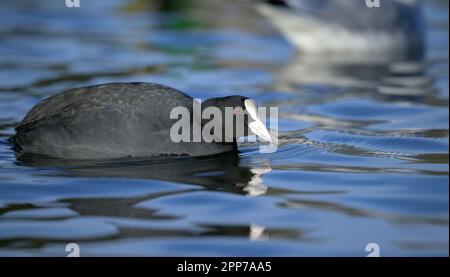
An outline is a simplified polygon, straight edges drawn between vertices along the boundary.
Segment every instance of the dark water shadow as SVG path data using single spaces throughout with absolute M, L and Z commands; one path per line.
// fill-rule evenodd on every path
M 218 155 L 202 157 L 175 157 L 131 158 L 108 160 L 66 160 L 37 155 L 24 154 L 17 157 L 16 165 L 31 167 L 37 170 L 50 169 L 41 171 L 46 175 L 74 178 L 88 178 L 83 182 L 92 182 L 99 178 L 108 178 L 130 180 L 147 180 L 166 181 L 188 186 L 182 186 L 176 190 L 171 189 L 154 193 L 131 196 L 80 197 L 59 199 L 58 201 L 82 218 L 96 218 L 100 221 L 120 226 L 120 233 L 112 237 L 102 238 L 108 239 L 162 236 L 249 236 L 253 239 L 263 239 L 267 234 L 262 231 L 265 227 L 239 225 L 235 226 L 205 226 L 201 224 L 193 226 L 183 226 L 173 227 L 183 219 L 178 216 L 169 214 L 161 214 L 159 210 L 146 207 L 139 207 L 139 203 L 177 194 L 186 194 L 200 190 L 225 192 L 240 195 L 256 196 L 267 193 L 267 188 L 263 186 L 261 176 L 271 170 L 267 161 L 257 162 L 265 165 L 251 165 L 246 161 L 244 165 L 238 153 L 226 153 Z M 285 234 L 296 238 L 301 235 L 293 230 L 280 228 L 271 231 L 281 236 Z M 32 209 L 37 207 L 27 205 L 16 207 L 7 211 Z M 274 190 L 272 194 L 287 193 L 280 190 Z M 7 245 L 15 240 L 7 240 L 2 243 Z M 133 224 L 142 224 L 146 227 L 137 227 Z
M 201 157 L 178 157 L 168 156 L 145 158 L 127 158 L 108 160 L 73 160 L 57 159 L 45 156 L 28 154 L 17 156 L 17 164 L 37 168 L 48 168 L 57 171 L 52 171 L 52 176 L 76 177 L 91 178 L 114 178 L 137 179 L 166 181 L 183 184 L 195 185 L 199 185 L 208 190 L 217 190 L 240 194 L 246 194 L 245 187 L 266 171 L 270 171 L 270 166 L 264 165 L 268 168 L 261 173 L 258 166 L 243 165 L 240 160 L 239 153 L 230 152 L 224 154 Z

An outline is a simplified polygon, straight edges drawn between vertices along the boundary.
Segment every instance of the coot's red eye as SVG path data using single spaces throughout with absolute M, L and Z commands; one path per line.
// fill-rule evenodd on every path
M 235 107 L 233 111 L 233 114 L 237 115 L 242 113 L 243 111 L 244 110 L 240 107 Z

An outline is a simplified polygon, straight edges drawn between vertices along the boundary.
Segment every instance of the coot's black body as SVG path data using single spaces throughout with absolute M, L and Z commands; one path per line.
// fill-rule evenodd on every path
M 182 92 L 162 85 L 149 83 L 115 83 L 72 89 L 45 99 L 32 108 L 16 129 L 16 134 L 13 138 L 16 150 L 20 153 L 40 154 L 53 157 L 71 159 L 98 159 L 128 157 L 137 157 L 163 155 L 179 155 L 202 156 L 237 150 L 236 142 L 215 142 L 209 143 L 201 142 L 193 143 L 185 142 L 175 143 L 170 138 L 170 127 L 178 120 L 170 119 L 170 111 L 176 107 L 186 107 L 192 114 L 193 104 L 193 98 Z M 229 104 L 244 106 L 242 101 L 245 97 L 236 96 L 225 98 L 215 98 L 224 100 L 209 100 L 209 105 L 225 101 Z

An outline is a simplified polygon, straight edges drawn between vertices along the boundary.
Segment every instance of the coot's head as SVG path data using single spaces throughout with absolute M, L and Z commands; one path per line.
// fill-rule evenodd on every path
M 216 109 L 216 111 L 220 110 L 222 122 L 222 130 L 221 134 L 214 134 L 216 138 L 225 142 L 236 141 L 241 137 L 247 136 L 253 134 L 259 137 L 261 141 L 271 142 L 271 136 L 264 123 L 258 114 L 258 109 L 255 100 L 247 97 L 236 95 L 219 98 L 211 98 L 202 102 L 202 113 L 203 117 L 202 124 L 203 128 L 208 127 L 207 124 L 211 124 L 215 118 L 212 114 Z

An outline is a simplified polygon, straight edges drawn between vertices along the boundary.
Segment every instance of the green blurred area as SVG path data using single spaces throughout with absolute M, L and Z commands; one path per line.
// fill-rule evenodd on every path
M 126 4 L 121 7 L 121 12 L 127 13 L 131 13 L 147 11 L 156 11 L 160 13 L 177 14 L 177 16 L 168 16 L 166 20 L 159 27 L 170 29 L 181 30 L 193 29 L 200 28 L 204 26 L 200 20 L 196 20 L 191 16 L 189 16 L 189 9 L 196 5 L 196 1 L 170 0 L 131 0 Z

